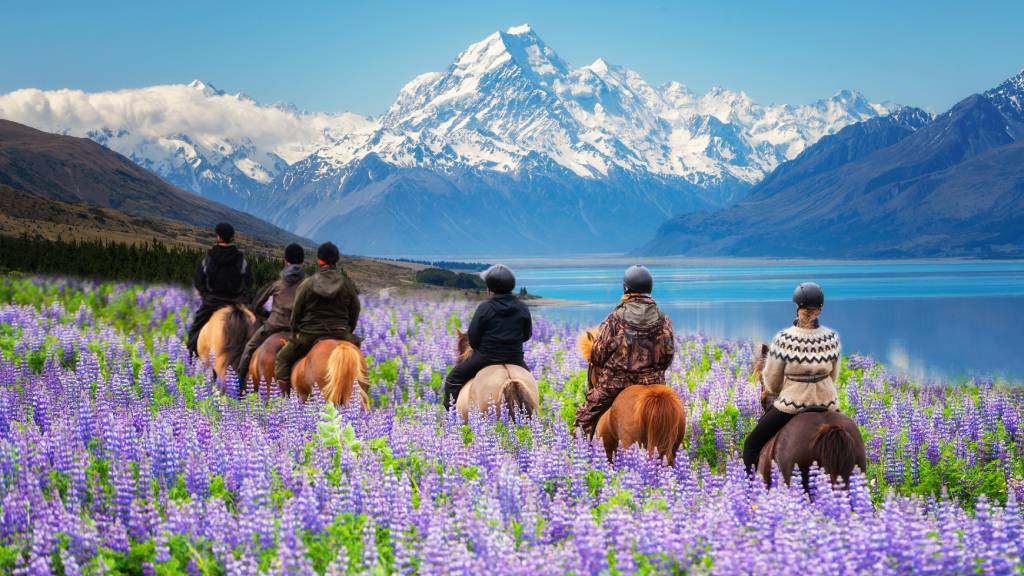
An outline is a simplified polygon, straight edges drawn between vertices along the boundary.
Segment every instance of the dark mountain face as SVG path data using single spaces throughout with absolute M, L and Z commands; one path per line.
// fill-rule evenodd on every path
M 41 197 L 114 209 L 132 216 L 167 220 L 211 229 L 219 221 L 231 221 L 240 233 L 270 243 L 309 242 L 254 217 L 186 192 L 168 184 L 152 173 L 120 155 L 88 139 L 51 134 L 9 121 L 0 120 L 0 184 Z
M 1024 139 L 1024 69 L 1020 73 L 994 88 L 984 93 L 985 95 L 1008 121 L 1009 127 L 1017 140 Z
M 600 180 L 582 178 L 538 155 L 512 174 L 466 169 L 440 173 L 429 169 L 396 167 L 371 155 L 328 178 L 281 180 L 267 201 L 274 222 L 296 222 L 300 228 L 312 230 L 313 239 L 333 239 L 353 253 L 386 255 L 422 255 L 455 254 L 485 255 L 550 253 L 554 245 L 562 253 L 613 251 L 635 239 L 644 230 L 652 230 L 669 215 L 685 210 L 704 209 L 714 204 L 702 198 L 703 190 L 680 179 L 615 172 Z M 691 193 L 678 193 L 681 186 Z
M 848 126 L 837 133 L 823 138 L 815 145 L 810 147 L 792 161 L 782 164 L 759 184 L 753 188 L 748 196 L 753 199 L 771 196 L 800 181 L 832 170 L 895 144 L 932 120 L 928 113 L 917 108 L 907 107 L 887 116 L 879 117 Z
M 930 122 L 922 111 L 912 109 L 846 127 L 834 136 L 826 137 L 792 161 L 780 166 L 741 202 L 719 212 L 680 216 L 663 224 L 656 237 L 640 251 L 655 254 L 836 257 L 920 257 L 927 256 L 1024 257 L 1020 228 L 1024 214 L 1024 146 L 1018 136 L 1021 123 L 1021 76 L 1017 76 L 987 94 L 970 96 Z

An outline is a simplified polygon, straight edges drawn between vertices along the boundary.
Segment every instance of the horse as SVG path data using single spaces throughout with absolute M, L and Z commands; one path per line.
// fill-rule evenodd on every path
M 242 305 L 232 304 L 219 308 L 202 328 L 199 335 L 197 345 L 198 356 L 206 367 L 210 368 L 210 359 L 213 355 L 213 372 L 219 381 L 225 381 L 228 367 L 239 370 L 238 362 L 247 342 L 255 331 L 256 319 L 254 314 Z
M 686 417 L 685 410 L 679 397 L 673 389 L 664 385 L 654 384 L 650 385 L 631 385 L 622 390 L 616 397 L 611 406 L 600 418 L 595 429 L 595 436 L 601 439 L 608 458 L 611 462 L 618 447 L 627 448 L 636 442 L 653 457 L 665 458 L 670 466 L 674 464 L 675 455 L 685 436 Z M 577 340 L 579 350 L 584 359 L 589 362 L 595 337 L 594 330 L 586 330 Z M 588 384 L 593 385 L 593 371 L 588 371 Z
M 866 468 L 866 451 L 859 427 L 849 417 L 838 412 L 826 411 L 809 411 L 797 414 L 763 447 L 759 455 L 757 472 L 761 475 L 766 484 L 770 484 L 772 463 L 777 463 L 785 483 L 790 483 L 794 467 L 799 466 L 802 483 L 805 489 L 809 489 L 809 472 L 812 464 L 817 463 L 835 485 L 841 479 L 848 487 L 849 479 L 855 468 L 863 472 Z M 769 347 L 762 343 L 752 371 L 761 384 L 761 404 L 766 411 L 776 399 L 764 387 L 762 372 Z
M 317 341 L 310 351 L 293 366 L 291 373 L 291 390 L 281 390 L 286 394 L 294 390 L 302 401 L 307 400 L 315 386 L 319 386 L 324 399 L 336 405 L 346 404 L 350 401 L 357 382 L 360 403 L 365 410 L 369 409 L 367 374 L 368 370 L 366 362 L 358 346 L 346 340 L 328 338 Z
M 539 389 L 535 379 L 529 371 L 519 366 L 510 364 L 495 364 L 480 370 L 475 377 L 467 382 L 460 391 L 456 403 L 456 410 L 463 422 L 468 421 L 471 408 L 483 413 L 494 407 L 503 406 L 510 415 L 521 413 L 531 417 L 539 408 Z M 457 349 L 459 361 L 465 360 L 473 351 L 467 333 L 459 332 L 457 340 Z
M 281 331 L 270 334 L 253 354 L 247 369 L 247 380 L 253 383 L 254 391 L 258 391 L 261 385 L 269 387 L 274 381 L 274 374 L 276 355 L 288 339 L 288 331 Z M 283 394 L 288 391 L 282 390 Z

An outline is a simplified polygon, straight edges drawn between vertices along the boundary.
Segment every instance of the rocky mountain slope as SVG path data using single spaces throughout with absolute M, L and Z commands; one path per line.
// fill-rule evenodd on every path
M 55 223 L 54 213 L 66 214 L 70 205 L 93 207 L 96 211 L 82 210 L 81 214 L 88 215 L 90 228 L 109 220 L 117 236 L 129 223 L 139 236 L 146 237 L 144 229 L 150 225 L 154 237 L 169 237 L 193 226 L 205 231 L 204 243 L 209 243 L 213 226 L 220 221 L 231 221 L 242 236 L 276 247 L 295 240 L 311 246 L 309 241 L 251 216 L 172 186 L 120 155 L 88 139 L 50 134 L 6 120 L 0 120 L 0 181 L 5 197 L 5 216 Z M 26 196 L 52 201 L 52 214 Z M 62 224 L 74 224 L 62 216 Z M 115 218 L 111 210 L 126 217 Z
M 752 190 L 745 199 L 731 207 L 715 212 L 679 216 L 665 223 L 641 252 L 655 254 L 836 257 L 1024 257 L 1024 71 L 991 90 L 970 96 L 933 120 L 911 109 L 848 127 L 834 136 L 824 138 L 794 160 L 783 165 Z

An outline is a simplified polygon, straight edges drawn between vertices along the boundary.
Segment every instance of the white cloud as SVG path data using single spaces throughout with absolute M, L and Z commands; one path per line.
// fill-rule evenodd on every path
M 23 89 L 0 96 L 0 117 L 52 132 L 59 132 L 83 137 L 96 130 L 127 131 L 135 144 L 148 140 L 158 140 L 184 135 L 203 148 L 230 154 L 233 146 L 248 145 L 263 153 L 273 153 L 289 163 L 298 161 L 333 139 L 368 127 L 372 120 L 355 114 L 304 113 L 272 106 L 263 106 L 244 96 L 215 92 L 204 85 L 196 83 L 192 85 L 165 85 L 146 88 L 92 93 L 69 89 L 50 91 Z

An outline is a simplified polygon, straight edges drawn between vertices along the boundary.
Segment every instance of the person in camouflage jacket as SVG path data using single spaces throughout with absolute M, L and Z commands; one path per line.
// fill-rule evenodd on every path
M 621 302 L 599 327 L 591 352 L 588 373 L 588 387 L 585 400 L 576 413 L 576 426 L 592 437 L 599 418 L 611 405 L 619 393 L 630 385 L 666 384 L 665 373 L 674 357 L 674 334 L 671 320 L 661 312 L 651 295 L 653 280 L 648 269 L 635 265 L 627 270 L 624 280 L 624 295 Z

